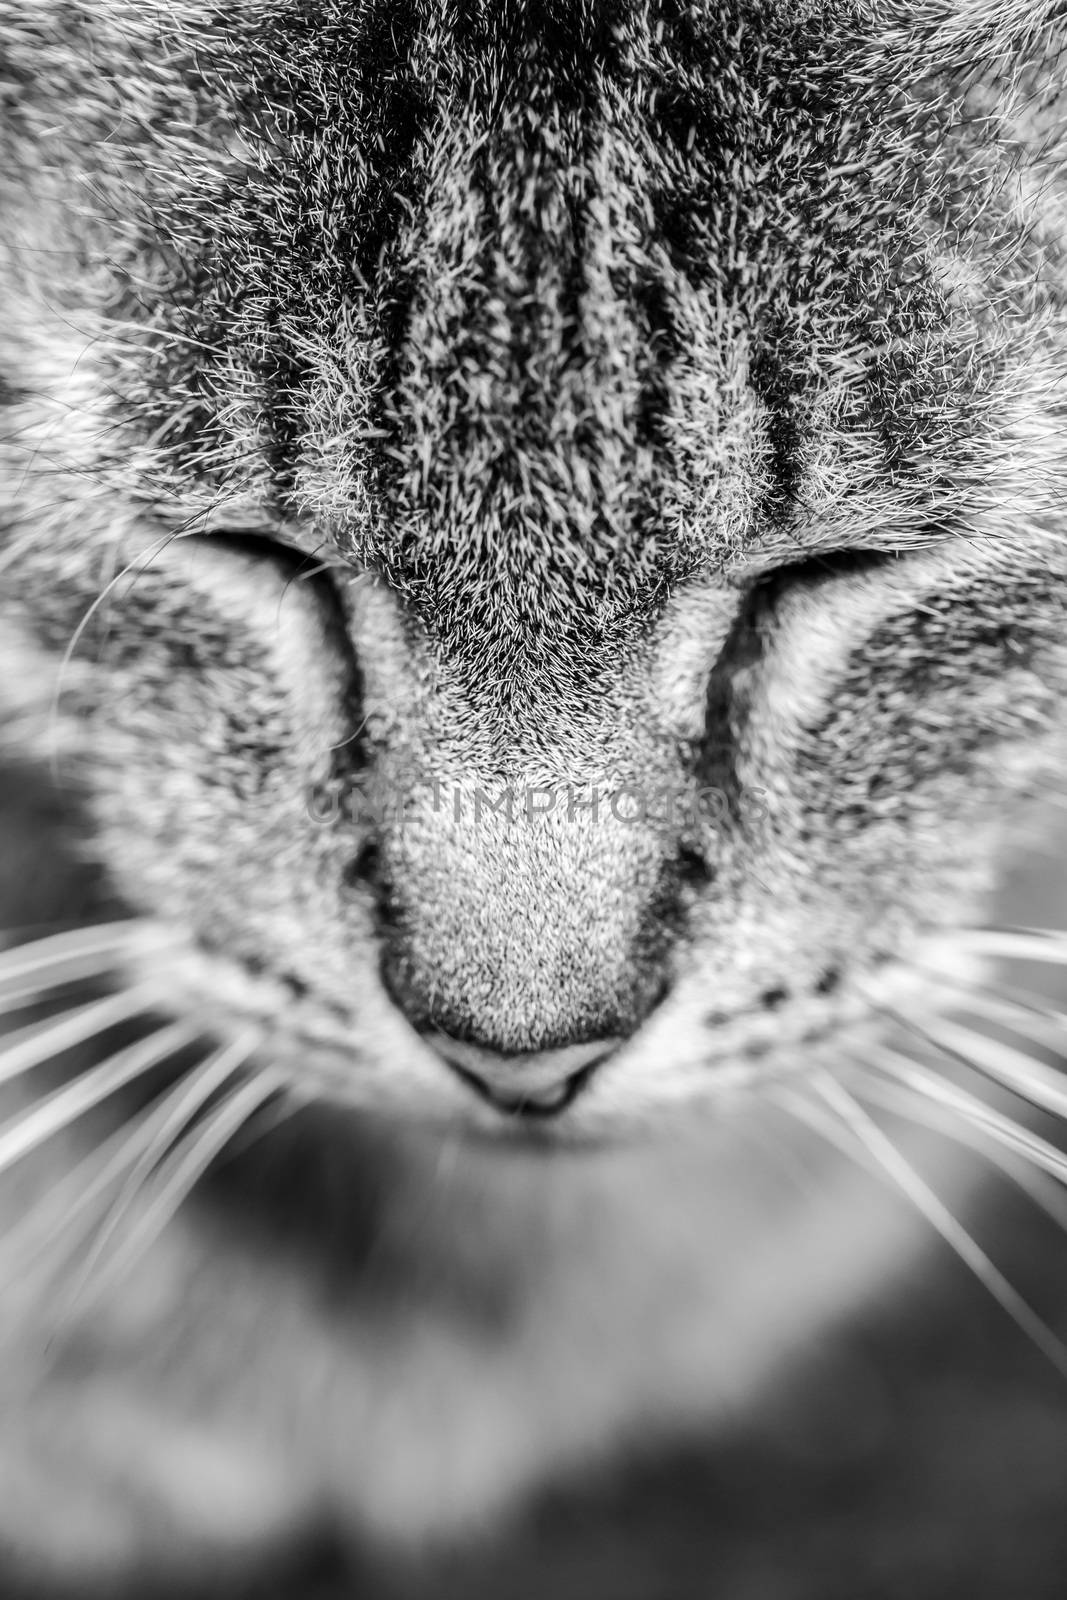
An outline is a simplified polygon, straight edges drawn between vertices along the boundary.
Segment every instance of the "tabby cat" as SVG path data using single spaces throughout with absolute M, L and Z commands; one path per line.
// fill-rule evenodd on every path
M 1060 1346 L 962 1232 L 941 1198 L 969 1182 L 945 1126 L 1056 1176 L 1064 1163 L 1001 1090 L 1062 1110 L 1054 1014 L 989 984 L 987 957 L 1063 960 L 1057 936 L 988 927 L 991 901 L 1062 769 L 1067 479 L 1067 30 L 1061 6 L 905 0 L 0 0 L 0 754 L 3 762 L 0 1323 L 0 1542 L 9 1573 L 72 1594 L 217 1574 L 330 1526 L 351 1543 L 423 1545 L 494 1525 L 538 1487 L 652 1441 L 725 1428 L 823 1331 L 908 1267 L 923 1218 L 965 1255 L 1055 1360 Z

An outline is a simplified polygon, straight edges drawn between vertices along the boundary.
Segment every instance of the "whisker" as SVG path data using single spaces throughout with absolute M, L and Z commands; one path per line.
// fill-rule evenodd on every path
M 120 1051 L 68 1084 L 41 1099 L 29 1110 L 0 1127 L 0 1173 L 5 1170 L 116 1092 L 197 1038 L 197 1030 L 187 1023 L 174 1023 Z
M 204 1173 L 254 1114 L 285 1087 L 285 1081 L 276 1073 L 261 1073 L 241 1084 L 198 1123 L 157 1169 L 155 1184 L 144 1209 L 98 1277 L 95 1288 L 97 1294 L 135 1265 L 167 1226 Z M 89 1270 L 81 1273 L 71 1296 L 70 1307 L 88 1286 Z M 98 1262 L 101 1254 L 94 1250 L 93 1268 Z
M 886 1005 L 886 1012 L 908 1029 L 953 1059 L 991 1079 L 1041 1109 L 1061 1118 L 1067 1118 L 1067 1080 L 1062 1072 L 1009 1045 L 976 1030 L 940 1017 L 919 1018 Z
M 0 1238 L 0 1255 L 11 1258 L 30 1251 L 40 1263 L 46 1251 L 58 1242 L 66 1242 L 69 1250 L 94 1230 L 93 1207 L 128 1172 L 131 1162 L 156 1143 L 159 1133 L 173 1125 L 177 1103 L 190 1101 L 192 1085 L 204 1082 L 203 1100 L 207 1100 L 217 1087 L 216 1064 L 219 1052 L 214 1052 L 205 1061 L 159 1095 L 147 1110 L 102 1141 L 93 1151 L 74 1166 L 21 1219 Z M 196 1111 L 194 1105 L 181 1125 Z M 163 1144 L 164 1151 L 170 1147 L 170 1137 Z
M 122 1187 L 95 1236 L 75 1289 L 75 1298 L 89 1278 L 147 1182 L 174 1149 L 189 1125 L 212 1097 L 253 1053 L 260 1040 L 259 1034 L 250 1032 L 212 1052 L 170 1095 L 162 1115 L 152 1128 L 148 1137 L 140 1142 L 132 1165 L 124 1176 Z
M 231 1142 L 231 1148 L 234 1154 L 243 1153 L 278 1129 L 294 1119 L 302 1109 L 315 1102 L 314 1094 L 295 1091 L 292 1085 L 287 1083 L 283 1086 L 279 1085 L 278 1098 L 274 1105 L 266 1107 L 253 1123 L 249 1122 L 236 1134 Z
M 1046 1023 L 1054 1034 L 1050 1048 L 1067 1048 L 1067 1013 L 1036 993 L 1012 985 L 939 972 L 935 973 L 938 984 L 967 995 L 969 1007 L 1006 1023 L 1019 1033 L 1024 1031 L 1018 1024 L 1026 1019 L 1033 1023 Z M 1041 1043 L 1039 1034 L 1026 1035 Z M 929 972 L 924 968 L 916 968 L 929 977 Z
M 96 976 L 112 967 L 116 958 L 147 945 L 170 943 L 158 925 L 142 919 L 128 919 L 71 930 L 11 946 L 0 953 L 0 993 L 44 973 L 50 984 L 56 971 L 64 972 L 64 979 Z
M 1063 1376 L 1067 1378 L 1067 1348 L 1051 1327 L 1041 1318 L 1011 1284 L 934 1191 L 927 1184 L 890 1139 L 833 1077 L 824 1072 L 812 1080 L 815 1090 L 857 1136 L 886 1175 L 973 1273 L 1020 1329 L 1029 1337 Z
M 86 957 L 57 962 L 46 972 L 18 986 L 8 987 L 0 983 L 0 1019 L 51 1001 L 54 1009 L 64 1010 L 73 1003 L 76 995 L 62 996 L 62 990 L 85 985 L 90 980 L 119 979 L 124 976 L 121 970 L 122 957 L 104 960 Z
M 968 995 L 967 1008 L 988 1019 L 1008 1027 L 1015 1033 L 1037 1045 L 1064 1054 L 1067 1050 L 1067 1014 L 1053 1006 L 1041 1004 L 1036 997 L 1031 1001 L 1018 1000 L 1008 991 L 997 989 L 993 991 L 976 989 Z
M 866 1167 L 870 1171 L 877 1171 L 865 1146 L 834 1116 L 796 1089 L 786 1087 L 784 1083 L 765 1087 L 763 1092 L 767 1099 L 810 1128 L 851 1159 Z
M 8 1036 L 0 1052 L 0 1084 L 8 1082 L 69 1049 L 102 1033 L 111 1027 L 144 1013 L 161 998 L 158 985 L 144 984 L 67 1011 L 42 1023 L 34 1023 Z
M 964 1116 L 1007 1148 L 1023 1156 L 1067 1187 L 1067 1157 L 1048 1141 L 991 1107 L 983 1100 L 888 1047 L 871 1047 L 866 1059 L 893 1078 L 926 1097 Z
M 57 976 L 55 980 L 44 983 L 36 982 L 13 989 L 0 996 L 0 1018 L 6 1018 L 42 1003 L 50 995 L 55 1002 L 60 999 L 60 991 L 93 976 L 103 977 L 114 973 L 114 963 L 99 964 L 95 973 L 82 973 L 75 976 Z M 64 997 L 69 1004 L 74 997 Z
M 970 953 L 1012 959 L 1067 965 L 1067 931 L 1047 928 L 1005 927 L 959 928 L 953 932 L 953 942 L 961 949 Z
M 1067 1233 L 1067 1192 L 1042 1168 L 1035 1167 L 1028 1157 L 1017 1157 L 985 1128 L 976 1125 L 953 1108 L 946 1107 L 900 1082 L 890 1081 L 874 1074 L 859 1072 L 858 1096 L 974 1151 L 995 1166 L 1063 1230 Z M 854 1068 L 849 1078 L 858 1076 Z

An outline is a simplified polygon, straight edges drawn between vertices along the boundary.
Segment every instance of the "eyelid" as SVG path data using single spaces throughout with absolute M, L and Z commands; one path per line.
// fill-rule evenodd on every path
M 288 571 L 291 580 L 316 578 L 338 564 L 332 557 L 332 547 L 327 540 L 320 541 L 317 551 L 309 551 L 300 546 L 261 529 L 221 529 L 202 535 L 195 535 L 207 545 L 247 556 L 253 559 L 268 561 Z
M 876 550 L 846 547 L 842 549 L 798 553 L 797 560 L 779 562 L 755 575 L 755 584 L 770 584 L 803 580 L 815 581 L 840 576 L 863 575 L 895 563 L 902 557 L 900 550 Z

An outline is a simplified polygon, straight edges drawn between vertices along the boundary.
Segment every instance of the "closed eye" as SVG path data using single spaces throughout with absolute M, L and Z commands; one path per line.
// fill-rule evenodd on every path
M 192 536 L 204 547 L 224 555 L 234 555 L 270 569 L 281 581 L 278 596 L 279 609 L 296 586 L 309 586 L 324 618 L 328 621 L 328 638 L 331 645 L 348 663 L 354 682 L 358 682 L 358 666 L 339 585 L 330 574 L 350 574 L 351 569 L 338 559 L 332 542 L 324 538 L 307 549 L 259 529 L 226 528 Z
M 902 553 L 897 549 L 881 551 L 848 548 L 804 553 L 792 561 L 780 562 L 756 576 L 753 586 L 760 594 L 770 598 L 795 585 L 819 583 L 835 578 L 864 576 L 892 565 L 902 559 Z
M 844 548 L 808 552 L 798 556 L 796 560 L 782 564 L 775 571 L 792 578 L 815 578 L 862 574 L 887 565 L 901 558 L 898 550 L 877 550 Z
M 253 559 L 269 561 L 287 571 L 292 580 L 311 580 L 327 572 L 337 564 L 330 540 L 323 539 L 309 550 L 259 529 L 249 530 L 228 528 L 199 536 L 216 548 L 226 549 Z

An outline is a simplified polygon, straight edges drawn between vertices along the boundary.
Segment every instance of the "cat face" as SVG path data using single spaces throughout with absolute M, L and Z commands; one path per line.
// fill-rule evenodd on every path
M 9 313 L 0 341 L 7 745 L 30 758 L 53 754 L 81 799 L 109 882 L 154 923 L 129 960 L 162 1003 L 217 1028 L 311 1094 L 501 1127 L 515 1111 L 592 1131 L 826 1064 L 862 1046 L 887 995 L 921 982 L 931 939 L 977 911 L 1017 804 L 1054 766 L 1063 677 L 1064 269 L 1054 38 L 977 20 L 970 35 L 907 15 L 908 43 L 853 13 L 719 7 L 557 16 L 519 4 L 447 19 L 412 8 L 297 7 L 275 0 L 219 24 L 194 4 L 69 8 L 62 19 L 6 17 L 3 286 Z

